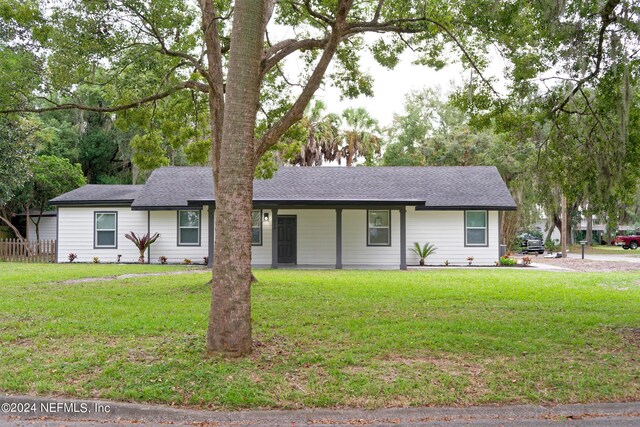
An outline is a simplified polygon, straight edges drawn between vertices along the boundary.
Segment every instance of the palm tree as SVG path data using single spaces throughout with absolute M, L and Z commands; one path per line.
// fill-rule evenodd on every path
M 420 266 L 425 266 L 425 259 L 436 251 L 436 247 L 434 245 L 427 242 L 422 247 L 418 242 L 414 242 L 414 246 L 411 250 L 419 257 L 419 262 Z
M 346 143 L 342 149 L 342 156 L 346 158 L 346 166 L 352 166 L 355 159 L 360 156 L 365 158 L 366 163 L 372 163 L 374 155 L 379 155 L 381 151 L 381 140 L 379 133 L 378 122 L 370 116 L 366 109 L 361 107 L 357 108 L 349 108 L 344 111 L 342 115 L 345 123 L 349 129 L 344 132 Z
M 323 161 L 333 161 L 339 158 L 341 154 L 340 149 L 339 117 L 334 114 L 328 114 L 324 115 L 325 105 L 322 101 L 316 101 L 314 104 L 309 106 L 300 122 L 306 133 L 306 139 L 303 144 L 300 152 L 292 161 L 293 164 L 303 166 L 318 166 L 322 165 Z

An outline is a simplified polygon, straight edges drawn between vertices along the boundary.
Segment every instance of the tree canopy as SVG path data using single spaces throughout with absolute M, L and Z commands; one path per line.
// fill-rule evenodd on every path
M 454 97 L 457 107 L 470 115 L 469 126 L 489 126 L 524 135 L 544 149 L 564 140 L 556 128 L 573 115 L 591 116 L 598 128 L 603 121 L 590 96 L 610 76 L 614 87 L 632 87 L 623 82 L 633 80 L 639 20 L 638 9 L 632 0 L 515 1 L 463 0 L 454 3 L 437 0 L 360 1 L 350 0 L 253 0 L 219 1 L 157 0 L 61 1 L 57 2 L 5 0 L 0 9 L 1 24 L 0 111 L 4 113 L 39 113 L 71 110 L 107 114 L 103 119 L 118 122 L 123 116 L 140 123 L 133 146 L 133 156 L 143 168 L 166 163 L 177 143 L 198 162 L 206 151 L 213 170 L 216 195 L 216 238 L 211 314 L 207 343 L 208 349 L 234 355 L 245 354 L 251 350 L 250 286 L 252 177 L 257 170 L 270 170 L 264 160 L 292 131 L 323 81 L 338 87 L 348 97 L 372 93 L 372 77 L 358 66 L 362 51 L 369 50 L 381 65 L 392 68 L 403 51 L 411 49 L 417 62 L 438 68 L 457 57 L 476 77 Z M 506 58 L 505 90 L 499 90 L 485 72 L 494 49 Z M 192 114 L 174 114 L 173 100 L 186 100 L 193 99 Z M 104 122 L 99 122 L 88 143 L 100 148 L 104 145 Z M 80 89 L 101 87 L 105 96 L 81 98 Z M 622 103 L 625 127 L 632 123 L 630 102 Z M 292 73 L 284 65 L 292 60 L 301 65 Z M 572 190 L 567 180 L 559 180 L 563 192 Z M 164 111 L 166 127 L 160 122 Z

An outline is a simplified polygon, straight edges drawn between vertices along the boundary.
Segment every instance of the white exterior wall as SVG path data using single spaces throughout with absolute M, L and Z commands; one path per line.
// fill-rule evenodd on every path
M 184 259 L 189 259 L 195 264 L 204 264 L 204 257 L 208 256 L 208 244 L 209 240 L 208 235 L 208 207 L 205 206 L 201 211 L 201 215 L 200 246 L 178 246 L 178 214 L 176 210 L 166 211 L 151 211 L 150 216 L 151 220 L 150 225 L 150 231 L 152 235 L 156 232 L 160 234 L 159 238 L 150 248 L 150 259 L 152 263 L 159 263 L 158 257 L 163 256 L 168 258 L 168 263 L 183 263 Z M 147 232 L 145 227 L 144 233 Z M 144 213 L 146 218 L 146 210 Z
M 58 212 L 59 229 L 58 242 L 58 262 L 68 262 L 68 253 L 75 253 L 78 257 L 75 262 L 92 262 L 94 256 L 99 257 L 101 263 L 117 262 L 117 254 L 122 255 L 121 262 L 137 262 L 139 252 L 132 242 L 123 236 L 131 231 L 144 234 L 147 232 L 147 211 L 133 211 L 128 207 L 59 207 Z M 117 212 L 117 249 L 94 249 L 94 212 Z
M 497 211 L 488 211 L 488 246 L 484 247 L 471 246 L 465 248 L 465 236 L 464 211 L 416 211 L 414 207 L 407 207 L 407 265 L 418 265 L 419 259 L 411 250 L 416 241 L 422 245 L 427 242 L 434 244 L 437 249 L 435 253 L 426 259 L 425 264 L 443 264 L 448 260 L 451 265 L 468 265 L 467 257 L 474 256 L 473 265 L 493 265 L 499 259 L 499 223 Z
M 128 207 L 110 208 L 88 207 L 59 207 L 59 219 L 58 262 L 68 262 L 67 257 L 70 252 L 78 254 L 77 262 L 91 262 L 94 256 L 99 257 L 101 262 L 115 262 L 118 254 L 122 255 L 121 262 L 136 262 L 139 255 L 134 245 L 123 236 L 130 231 L 143 234 L 147 232 L 147 211 L 133 211 Z M 464 211 L 418 211 L 409 206 L 406 213 L 407 229 L 407 265 L 418 265 L 418 257 L 410 250 L 414 242 L 424 243 L 429 242 L 436 246 L 436 253 L 427 258 L 427 264 L 443 264 L 447 259 L 451 265 L 467 265 L 467 256 L 473 256 L 475 265 L 493 265 L 498 258 L 499 248 L 498 211 L 488 211 L 488 247 L 464 247 Z M 400 264 L 400 214 L 398 210 L 391 210 L 391 246 L 367 246 L 367 234 L 366 209 L 346 209 L 342 210 L 342 263 L 345 268 L 352 266 L 374 266 L 398 268 Z M 336 245 L 335 234 L 336 214 L 334 209 L 279 209 L 278 215 L 295 215 L 297 219 L 297 264 L 304 265 L 330 266 L 336 263 Z M 208 254 L 208 208 L 204 207 L 201 212 L 201 246 L 177 246 L 177 211 L 150 211 L 150 232 L 159 232 L 161 236 L 151 247 L 149 260 L 157 264 L 159 256 L 166 256 L 169 263 L 182 263 L 185 257 L 200 265 Z M 95 211 L 117 211 L 118 215 L 117 249 L 94 249 L 94 215 Z M 264 209 L 261 214 L 269 213 L 269 221 L 262 221 L 262 245 L 252 246 L 252 264 L 258 266 L 271 266 L 273 211 Z M 51 220 L 55 238 L 55 218 L 42 218 Z
M 295 215 L 297 219 L 297 263 L 305 265 L 335 265 L 336 259 L 336 215 L 335 210 L 329 209 L 322 210 L 302 209 L 283 209 L 278 211 L 278 215 Z
M 56 240 L 56 216 L 44 216 L 40 218 L 39 228 L 40 240 Z M 36 231 L 36 226 L 34 221 L 37 221 L 37 217 L 31 217 L 29 227 L 29 232 L 28 239 L 35 242 L 37 240 Z
M 348 268 L 351 265 L 363 266 L 370 265 L 399 268 L 400 262 L 400 215 L 398 210 L 391 210 L 391 246 L 367 246 L 367 209 L 362 209 L 354 210 L 348 209 L 344 209 L 342 213 L 342 240 L 343 265 Z
M 262 212 L 262 244 L 252 246 L 252 265 L 261 266 L 270 266 L 271 264 L 272 231 L 271 229 L 273 216 L 273 212 L 265 208 Z M 269 222 L 264 222 L 264 214 L 269 213 Z

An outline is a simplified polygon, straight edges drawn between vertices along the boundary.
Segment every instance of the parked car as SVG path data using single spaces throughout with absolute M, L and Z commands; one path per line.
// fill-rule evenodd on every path
M 631 235 L 624 235 L 616 236 L 614 240 L 614 245 L 618 246 L 622 246 L 622 248 L 626 250 L 629 249 L 635 250 L 638 248 L 640 241 L 640 234 L 635 233 Z
M 520 237 L 520 249 L 523 254 L 532 253 L 536 252 L 539 254 L 543 254 L 545 251 L 544 243 L 542 239 L 537 237 L 530 234 L 522 234 Z

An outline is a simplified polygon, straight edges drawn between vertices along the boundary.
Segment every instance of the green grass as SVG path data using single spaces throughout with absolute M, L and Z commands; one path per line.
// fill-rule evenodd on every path
M 621 247 L 617 246 L 605 245 L 598 245 L 596 246 L 585 246 L 585 254 L 615 255 L 640 256 L 640 251 L 636 250 L 625 250 Z M 580 254 L 581 252 L 581 245 L 570 245 L 570 252 Z
M 173 271 L 181 271 L 191 268 L 198 268 L 179 265 L 128 264 L 83 264 L 79 263 L 59 264 L 44 264 L 12 263 L 0 262 L 0 292 L 2 292 L 1 284 L 16 285 L 23 285 L 98 277 L 122 275 L 126 274 L 159 273 Z
M 248 358 L 229 360 L 207 355 L 204 346 L 210 290 L 202 273 L 67 285 L 42 282 L 43 275 L 70 276 L 76 266 L 38 265 L 40 283 L 28 283 L 31 272 L 20 265 L 0 265 L 0 392 L 74 396 L 216 408 L 366 407 L 461 404 L 640 400 L 640 273 L 601 274 L 471 269 L 416 271 L 256 271 L 259 282 L 252 287 L 255 351 Z M 114 274 L 106 265 L 103 273 Z

